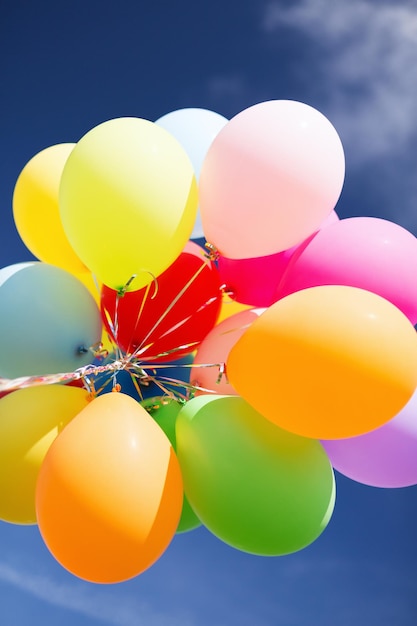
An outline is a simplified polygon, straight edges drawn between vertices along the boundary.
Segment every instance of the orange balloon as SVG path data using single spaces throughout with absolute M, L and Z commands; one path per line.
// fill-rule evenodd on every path
M 411 398 L 417 385 L 417 335 L 413 326 L 402 312 L 392 304 L 378 295 L 354 287 L 330 285 L 310 288 L 293 294 L 275 303 L 260 316 L 239 339 L 230 352 L 227 364 L 227 375 L 235 390 L 261 414 L 282 428 L 299 435 L 321 439 L 336 439 L 356 436 L 375 429 L 395 416 Z
M 57 437 L 47 453 L 39 474 L 36 493 L 37 520 L 41 534 L 48 548 L 61 565 L 80 578 L 97 583 L 112 583 L 124 581 L 141 573 L 153 564 L 167 548 L 176 531 L 181 514 L 183 495 L 182 479 L 176 455 L 166 435 L 140 404 L 126 394 L 110 392 L 94 399 Z

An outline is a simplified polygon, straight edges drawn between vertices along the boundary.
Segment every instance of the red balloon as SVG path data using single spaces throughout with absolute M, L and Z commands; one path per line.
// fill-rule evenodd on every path
M 205 257 L 202 248 L 193 242 L 189 242 L 184 250 L 172 265 L 156 279 L 156 283 L 142 289 L 120 295 L 115 290 L 103 285 L 101 292 L 101 311 L 104 324 L 109 334 L 113 336 L 119 348 L 128 354 L 136 353 L 137 357 L 145 361 L 159 362 L 173 360 L 192 352 L 216 323 L 220 311 L 222 296 L 220 278 L 216 266 Z

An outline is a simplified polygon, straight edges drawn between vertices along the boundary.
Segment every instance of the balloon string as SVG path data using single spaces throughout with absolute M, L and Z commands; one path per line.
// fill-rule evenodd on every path
M 150 365 L 151 369 L 155 372 L 155 376 L 149 375 L 146 370 L 146 363 L 140 362 L 132 361 L 131 357 L 118 359 L 104 365 L 89 365 L 71 372 L 51 374 L 39 376 L 28 376 L 11 379 L 0 377 L 0 392 L 8 392 L 30 387 L 71 382 L 79 380 L 83 381 L 92 395 L 96 395 L 111 382 L 115 385 L 113 376 L 110 381 L 106 381 L 98 391 L 96 388 L 97 381 L 91 379 L 94 377 L 98 377 L 102 374 L 108 373 L 112 373 L 116 374 L 123 370 L 127 371 L 144 385 L 150 382 L 158 383 L 156 376 L 157 370 L 180 367 L 184 368 L 215 367 L 219 368 L 219 375 L 224 372 L 225 363 L 187 364 L 154 364 Z M 211 391 L 200 388 L 193 384 L 178 380 L 165 378 L 177 386 L 186 388 L 192 391 L 194 390 Z M 169 391 L 165 389 L 165 392 L 169 393 Z
M 161 335 L 160 338 L 163 338 L 175 331 L 185 324 L 195 315 L 199 313 L 212 304 L 216 301 L 216 297 L 212 297 L 205 301 L 202 305 L 200 305 L 198 309 L 191 314 L 185 317 L 170 328 Z
M 191 278 L 189 280 L 174 298 L 168 306 L 166 310 L 162 313 L 155 323 L 142 340 L 140 344 L 132 354 L 130 358 L 135 358 L 140 352 L 146 342 L 152 334 L 158 327 L 176 304 L 187 290 L 198 277 L 205 267 L 205 265 L 201 265 Z
M 132 341 L 135 333 L 138 327 L 138 325 L 144 309 L 146 301 L 149 295 L 150 287 L 151 283 L 149 283 L 146 287 L 145 294 L 142 300 L 140 308 L 138 312 L 133 332 L 132 333 L 131 339 L 128 346 L 127 352 L 130 353 Z M 154 293 L 151 299 L 154 299 L 158 291 L 154 291 Z M 154 279 L 156 286 L 157 284 L 157 280 L 155 276 Z
M 197 347 L 200 342 L 196 341 L 190 343 L 184 344 L 163 352 L 161 352 L 155 355 L 146 355 L 144 361 L 148 362 L 152 362 L 164 357 L 171 356 L 175 357 L 175 353 L 186 351 L 191 352 L 190 348 Z M 152 344 L 152 343 L 146 346 L 140 351 L 136 353 L 136 359 L 144 352 L 148 350 Z
M 144 385 L 148 381 L 154 382 L 166 394 L 173 395 L 155 376 L 150 376 L 143 368 L 147 366 L 145 362 L 138 363 L 138 355 L 151 345 L 143 347 L 146 341 L 162 322 L 186 291 L 198 277 L 206 266 L 202 264 L 174 298 L 168 307 L 157 320 L 151 329 L 133 354 L 124 355 L 118 346 L 117 340 L 119 320 L 118 304 L 136 275 L 132 276 L 123 288 L 119 290 L 116 301 L 114 321 L 106 309 L 103 310 L 110 328 L 109 338 L 115 347 L 117 358 L 111 362 L 104 365 L 88 365 L 71 372 L 60 373 L 37 376 L 27 376 L 11 379 L 0 377 L 0 392 L 7 392 L 29 387 L 52 384 L 65 383 L 81 380 L 88 391 L 94 396 L 101 392 L 111 383 L 114 390 L 118 390 L 117 373 L 125 369 L 130 373 L 140 397 L 144 397 L 140 392 L 140 384 Z M 200 342 L 191 342 L 152 356 L 147 356 L 146 360 L 154 370 L 171 367 L 219 367 L 219 381 L 224 374 L 224 364 L 217 363 L 207 364 L 152 364 L 152 361 L 162 357 L 173 356 L 178 352 L 195 347 Z M 199 391 L 213 392 L 203 388 L 171 378 L 166 378 L 165 382 L 174 386 L 186 388 L 188 394 Z M 108 352 L 102 348 L 101 341 L 90 348 L 95 358 L 108 357 Z M 100 380 L 92 380 L 107 372 L 114 374 L 97 389 Z M 190 317 L 183 319 L 165 332 L 163 336 L 168 335 L 187 321 Z M 147 298 L 149 294 L 151 282 L 149 283 L 136 323 L 138 324 Z M 156 277 L 152 274 L 155 290 L 151 298 L 156 297 L 158 290 L 158 283 Z M 213 302 L 215 298 L 211 298 L 199 307 L 198 311 L 202 310 Z
M 192 342 L 155 355 L 151 355 L 152 346 L 159 340 L 163 338 L 167 338 L 169 335 L 177 330 L 187 323 L 192 317 L 202 311 L 213 303 L 216 299 L 214 296 L 205 302 L 192 314 L 185 317 L 165 331 L 162 335 L 160 335 L 153 341 L 139 349 L 136 349 L 135 354 L 136 358 L 147 351 L 146 360 L 150 360 L 173 354 L 178 351 L 187 348 L 199 345 L 199 341 Z
M 111 319 L 111 315 L 107 309 L 104 309 L 105 315 L 113 336 L 115 349 L 119 351 L 119 343 L 118 339 L 119 327 L 119 305 L 120 301 L 128 291 L 129 287 L 137 276 L 137 274 L 133 274 L 129 279 L 125 284 L 125 285 L 117 290 L 115 305 L 114 320 Z M 138 315 L 135 326 L 135 330 L 136 330 L 144 305 L 149 294 L 151 284 L 154 284 L 154 292 L 151 297 L 151 300 L 155 298 L 159 289 L 157 278 L 150 270 L 140 270 L 150 275 L 152 279 L 151 283 L 147 283 L 145 296 L 142 302 L 141 308 Z M 130 352 L 130 344 L 127 351 Z
M 133 274 L 125 284 L 117 290 L 118 295 L 121 297 L 123 297 L 128 290 L 129 287 L 134 280 L 137 276 L 137 274 Z
M 60 373 L 37 376 L 28 376 L 11 379 L 0 377 L 0 392 L 12 391 L 28 387 L 52 384 L 65 383 L 87 379 L 91 376 L 96 376 L 101 373 L 115 371 L 121 369 L 120 360 L 116 360 L 111 363 L 104 365 L 95 366 L 91 365 L 80 368 L 72 372 Z
M 101 290 L 99 282 L 95 274 L 91 273 L 91 277 L 93 281 L 96 292 L 96 296 L 99 297 L 100 297 Z

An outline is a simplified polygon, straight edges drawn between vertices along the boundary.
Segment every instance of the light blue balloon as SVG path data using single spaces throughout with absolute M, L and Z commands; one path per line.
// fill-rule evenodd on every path
M 162 127 L 173 135 L 182 146 L 186 152 L 193 166 L 195 175 L 198 183 L 200 175 L 201 168 L 209 148 L 216 136 L 229 120 L 219 114 L 210 110 L 199 108 L 184 108 L 166 114 L 158 119 L 155 123 Z M 200 238 L 204 236 L 199 210 L 191 237 L 193 239 Z
M 41 262 L 34 262 L 11 265 L 0 270 L 0 376 L 6 378 L 42 375 L 73 371 L 90 363 L 94 357 L 89 348 L 101 340 L 102 328 L 100 312 L 94 299 L 88 290 L 75 276 L 60 268 Z

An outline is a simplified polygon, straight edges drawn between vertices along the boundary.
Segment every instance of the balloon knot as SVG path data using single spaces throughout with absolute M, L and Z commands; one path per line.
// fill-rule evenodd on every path
M 219 366 L 219 372 L 218 376 L 216 380 L 216 384 L 220 384 L 224 376 L 226 383 L 229 383 L 227 376 L 226 369 L 226 364 L 224 363 L 220 363 Z
M 138 275 L 134 274 L 129 279 L 124 285 L 116 290 L 119 297 L 123 297 L 128 290 L 131 284 L 136 277 Z
M 205 255 L 206 258 L 213 262 L 217 261 L 220 255 L 216 247 L 212 244 L 208 242 L 205 243 L 205 249 L 206 247 L 207 251 Z
M 103 343 L 100 341 L 94 344 L 90 347 L 90 351 L 92 352 L 95 359 L 103 360 L 109 356 L 109 351 L 103 347 Z

